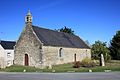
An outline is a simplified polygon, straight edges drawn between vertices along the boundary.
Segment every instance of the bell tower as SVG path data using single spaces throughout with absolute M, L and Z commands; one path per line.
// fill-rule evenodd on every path
M 32 25 L 32 16 L 30 12 L 30 11 L 29 9 L 28 13 L 25 18 L 26 25 Z

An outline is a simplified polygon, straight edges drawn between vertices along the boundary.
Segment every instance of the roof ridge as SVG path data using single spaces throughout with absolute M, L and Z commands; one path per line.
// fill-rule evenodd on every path
M 63 32 L 59 32 L 55 30 L 45 28 L 37 26 L 32 25 L 32 27 L 35 27 L 47 30 L 53 31 L 59 33 L 67 34 L 73 36 L 80 37 L 74 34 L 71 34 Z
M 1 43 L 0 43 L 3 48 L 6 49 L 14 49 L 14 47 L 16 43 L 14 40 L 14 42 L 12 41 L 1 41 Z
M 16 41 L 4 40 L 0 40 L 0 42 L 16 42 Z

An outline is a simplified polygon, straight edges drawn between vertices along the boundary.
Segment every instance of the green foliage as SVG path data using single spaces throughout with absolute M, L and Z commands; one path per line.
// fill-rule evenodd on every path
M 63 32 L 68 33 L 74 35 L 74 31 L 72 29 L 65 26 L 63 26 L 65 27 L 57 30 L 59 32 Z
M 92 67 L 96 66 L 96 65 L 95 61 L 90 59 L 91 58 L 86 58 L 82 60 L 81 65 L 83 67 Z
M 5 71 L 10 72 L 24 72 L 22 71 L 26 70 L 26 72 L 33 72 L 37 71 L 37 68 L 26 66 L 13 65 L 11 66 L 6 68 Z
M 116 36 L 115 34 L 110 43 L 111 44 L 109 48 L 110 50 L 110 54 L 112 58 L 113 59 L 120 60 L 120 32 L 119 30 L 116 34 Z
M 97 41 L 94 42 L 96 43 L 92 45 L 91 54 L 92 52 L 92 58 L 98 60 L 100 59 L 100 54 L 103 54 L 104 56 L 105 61 L 107 61 L 111 59 L 110 52 L 108 48 L 107 47 L 105 42 Z
M 83 59 L 80 63 L 80 61 L 75 62 L 73 66 L 73 68 L 85 67 L 90 68 L 88 67 L 93 67 L 97 65 L 97 62 L 93 60 L 90 59 L 90 58 L 87 58 Z

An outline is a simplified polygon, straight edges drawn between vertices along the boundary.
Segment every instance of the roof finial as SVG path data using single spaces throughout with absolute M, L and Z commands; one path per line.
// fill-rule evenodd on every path
M 26 15 L 31 15 L 30 9 L 29 11 L 28 9 L 28 14 Z

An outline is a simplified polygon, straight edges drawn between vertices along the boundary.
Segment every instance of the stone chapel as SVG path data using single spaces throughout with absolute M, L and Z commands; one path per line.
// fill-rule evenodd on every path
M 35 26 L 32 23 L 32 16 L 30 12 L 30 10 L 26 16 L 25 21 L 25 26 L 17 42 L 16 41 L 15 49 L 14 64 L 19 65 L 31 66 L 43 69 L 43 68 L 53 66 L 51 65 L 56 65 L 60 64 L 69 63 L 76 61 L 80 61 L 87 57 L 90 58 L 91 58 L 91 51 L 90 47 L 86 44 L 85 43 L 81 38 L 75 35 L 67 34 L 69 33 L 58 32 L 53 30 L 47 29 L 41 27 Z

